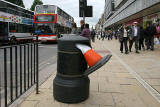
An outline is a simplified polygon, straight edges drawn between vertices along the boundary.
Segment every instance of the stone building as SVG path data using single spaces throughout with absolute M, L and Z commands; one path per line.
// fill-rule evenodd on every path
M 117 26 L 124 23 L 129 25 L 136 21 L 144 27 L 146 27 L 146 23 L 148 22 L 155 23 L 159 23 L 160 21 L 160 0 L 105 0 L 104 18 L 105 20 L 103 27 L 105 28 L 109 28 L 115 26 Z

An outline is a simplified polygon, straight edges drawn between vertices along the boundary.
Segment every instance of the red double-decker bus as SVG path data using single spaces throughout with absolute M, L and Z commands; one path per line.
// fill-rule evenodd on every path
M 59 35 L 65 33 L 63 34 L 70 33 L 71 31 L 71 24 L 74 20 L 73 17 L 72 17 L 65 12 L 57 6 L 53 5 L 37 5 L 35 9 L 34 19 L 35 33 L 36 35 L 37 33 L 39 37 L 39 41 L 44 42 L 56 41 L 59 36 Z

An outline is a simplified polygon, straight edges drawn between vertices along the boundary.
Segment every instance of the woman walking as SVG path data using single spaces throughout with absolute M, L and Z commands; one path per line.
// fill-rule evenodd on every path
M 125 54 L 128 54 L 128 43 L 127 45 L 129 33 L 128 32 L 129 29 L 127 29 L 126 25 L 122 25 L 124 26 L 120 29 L 121 34 L 120 32 L 120 50 L 122 54 L 123 52 L 123 45 L 125 48 Z

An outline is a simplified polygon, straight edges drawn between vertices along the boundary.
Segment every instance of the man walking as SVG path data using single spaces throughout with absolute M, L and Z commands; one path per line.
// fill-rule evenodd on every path
M 154 24 L 149 23 L 146 29 L 147 41 L 147 50 L 150 49 L 153 51 L 154 49 L 154 35 L 157 33 L 156 28 L 154 25 Z
M 94 29 L 93 28 L 91 32 L 92 42 L 95 42 L 95 36 L 96 34 Z
M 135 45 L 136 53 L 139 53 L 138 48 L 138 42 L 140 34 L 140 30 L 138 26 L 136 25 L 139 23 L 135 22 L 134 21 L 133 25 L 132 29 L 131 27 L 132 31 L 130 38 L 129 50 L 131 53 L 132 46 L 135 41 Z

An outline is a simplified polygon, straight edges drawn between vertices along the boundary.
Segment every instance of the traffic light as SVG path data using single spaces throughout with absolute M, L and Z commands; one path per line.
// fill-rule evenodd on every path
M 93 15 L 93 11 L 92 6 L 87 6 L 85 12 L 85 17 L 92 17 Z
M 79 16 L 82 17 L 85 15 L 85 11 L 87 6 L 87 0 L 79 0 Z

